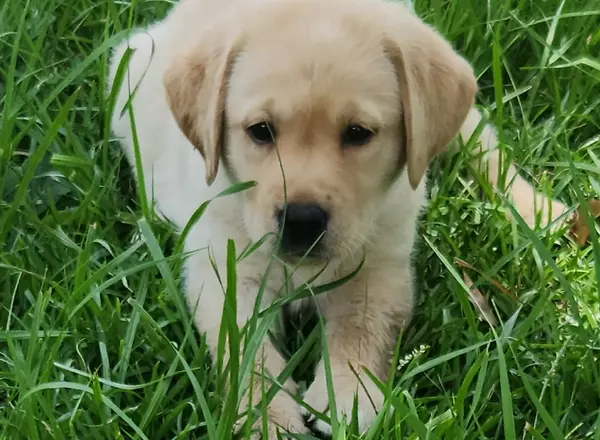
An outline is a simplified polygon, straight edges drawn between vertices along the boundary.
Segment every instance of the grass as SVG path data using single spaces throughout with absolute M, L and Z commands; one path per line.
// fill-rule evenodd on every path
M 224 383 L 245 372 L 248 357 L 228 373 L 211 366 L 203 339 L 196 334 L 183 304 L 179 278 L 182 257 L 171 229 L 142 213 L 131 174 L 109 132 L 104 76 L 109 48 L 129 27 L 163 17 L 170 5 L 168 1 L 12 0 L 0 4 L 0 342 L 0 439 L 91 438 L 229 438 L 236 400 L 223 400 Z M 416 258 L 419 304 L 414 321 L 399 341 L 397 375 L 386 387 L 387 406 L 366 438 L 401 439 L 600 439 L 600 316 L 599 279 L 600 245 L 594 228 L 591 244 L 580 249 L 565 231 L 531 231 L 520 221 L 506 222 L 504 213 L 512 209 L 484 185 L 474 185 L 464 157 L 436 159 L 431 171 L 432 208 L 424 215 Z M 594 0 L 453 0 L 425 0 L 416 2 L 418 12 L 441 30 L 474 65 L 481 83 L 480 103 L 490 110 L 507 152 L 521 165 L 522 174 L 540 188 L 573 206 L 600 193 L 600 8 Z M 317 343 L 319 334 L 296 334 L 287 340 L 289 353 L 302 346 L 286 372 L 307 381 L 319 351 L 303 343 Z M 464 271 L 488 300 L 501 322 L 495 329 L 481 320 L 469 301 Z M 266 321 L 256 321 L 248 336 L 251 346 L 267 333 Z M 356 438 L 344 420 L 336 422 L 335 439 Z M 241 250 L 231 247 L 231 263 Z M 226 276 L 235 277 L 235 263 Z

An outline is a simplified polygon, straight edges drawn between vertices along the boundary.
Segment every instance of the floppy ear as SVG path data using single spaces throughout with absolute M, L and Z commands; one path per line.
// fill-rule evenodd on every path
M 403 110 L 405 141 L 404 145 L 409 181 L 413 189 L 416 189 L 423 177 L 431 160 L 447 147 L 459 131 L 469 111 L 473 105 L 478 88 L 472 67 L 454 51 L 448 42 L 430 27 L 402 7 L 400 20 L 395 22 L 385 44 L 386 50 L 397 71 Z
M 233 49 L 210 52 L 197 47 L 185 53 L 176 57 L 166 72 L 163 79 L 169 107 L 179 127 L 183 133 L 204 158 L 206 169 L 206 183 L 211 186 L 217 174 L 224 141 L 224 122 L 226 87 L 227 80 L 234 60 L 234 53 Z

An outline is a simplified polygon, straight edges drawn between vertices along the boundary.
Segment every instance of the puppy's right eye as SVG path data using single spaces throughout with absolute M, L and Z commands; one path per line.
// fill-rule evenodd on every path
M 255 143 L 261 145 L 266 145 L 273 144 L 275 141 L 276 133 L 274 128 L 267 122 L 260 122 L 249 126 L 246 130 L 246 132 Z

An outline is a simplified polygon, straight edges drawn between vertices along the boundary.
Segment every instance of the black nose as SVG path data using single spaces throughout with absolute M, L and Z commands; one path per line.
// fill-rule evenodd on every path
M 297 203 L 291 203 L 278 212 L 277 216 L 280 230 L 282 233 L 282 246 L 284 251 L 290 253 L 303 255 L 310 250 L 314 250 L 318 247 L 317 243 L 324 235 L 326 231 L 329 218 L 328 214 L 319 206 L 315 204 Z

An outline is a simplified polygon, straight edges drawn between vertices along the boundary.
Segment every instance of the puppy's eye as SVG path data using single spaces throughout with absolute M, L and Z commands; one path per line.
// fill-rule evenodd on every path
M 345 145 L 356 146 L 360 146 L 365 145 L 370 142 L 373 137 L 375 133 L 373 131 L 363 127 L 359 125 L 354 124 L 347 127 L 344 131 L 342 135 L 342 143 Z
M 247 133 L 254 142 L 258 144 L 263 145 L 273 144 L 275 140 L 276 133 L 274 128 L 267 122 L 260 122 L 250 126 L 246 130 Z

